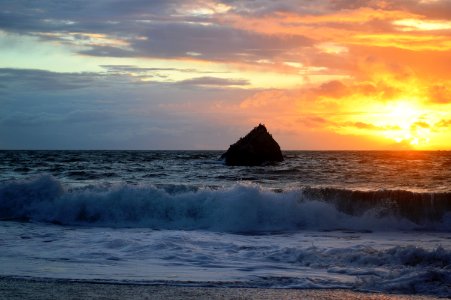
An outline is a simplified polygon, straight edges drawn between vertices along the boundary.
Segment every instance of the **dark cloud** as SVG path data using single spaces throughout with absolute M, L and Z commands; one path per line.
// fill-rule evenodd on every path
M 124 48 L 109 46 L 92 46 L 90 49 L 79 51 L 80 54 L 92 56 L 97 56 L 116 57 L 130 57 L 137 56 L 135 51 L 123 49 Z
M 100 83 L 100 79 L 104 79 L 102 75 L 97 73 L 58 73 L 49 71 L 32 69 L 22 69 L 0 68 L 0 80 L 4 83 L 9 83 L 6 89 L 18 88 L 22 88 L 26 90 L 34 89 L 43 90 L 64 90 L 77 89 L 92 86 L 93 82 Z
M 35 70 L 0 69 L 0 81 L 6 86 L 4 95 L 0 92 L 0 148 L 5 149 L 200 149 L 220 149 L 227 146 L 222 139 L 218 139 L 217 133 L 229 128 L 228 114 L 209 114 L 209 108 L 221 103 L 222 99 L 227 99 L 228 103 L 238 103 L 241 99 L 250 95 L 253 91 L 222 86 L 211 86 L 207 89 L 188 89 L 189 83 L 149 83 L 145 85 L 136 85 L 134 81 L 127 80 L 129 76 L 104 73 L 59 73 Z M 66 84 L 82 79 L 75 89 L 72 83 L 68 91 Z M 40 81 L 39 77 L 45 78 L 44 83 Z M 229 132 L 233 137 L 237 132 Z M 218 126 L 217 122 L 227 124 Z
M 306 37 L 295 35 L 277 36 L 260 34 L 225 26 L 170 23 L 168 24 L 150 24 L 141 35 L 146 39 L 136 39 L 130 41 L 131 50 L 102 46 L 93 46 L 88 50 L 81 51 L 80 53 L 95 56 L 113 56 L 117 57 L 130 56 L 167 58 L 190 57 L 198 59 L 222 61 L 234 60 L 241 61 L 251 61 L 274 58 L 280 54 L 290 50 L 311 45 L 312 41 Z
M 212 17 L 199 17 L 177 13 L 177 7 L 196 3 L 193 1 L 152 1 L 150 5 L 148 1 L 135 0 L 126 2 L 116 1 L 64 1 L 40 2 L 8 1 L 0 5 L 0 28 L 6 31 L 36 36 L 46 40 L 57 40 L 62 43 L 85 47 L 78 53 L 94 56 L 123 57 L 154 57 L 165 58 L 194 57 L 198 59 L 224 61 L 230 60 L 253 61 L 260 59 L 269 59 L 293 49 L 311 45 L 311 39 L 298 35 L 265 35 L 217 24 Z M 121 44 L 99 42 L 93 34 L 100 34 L 112 41 L 116 39 L 121 41 Z
M 175 71 L 201 74 L 210 72 L 197 72 L 196 70 L 172 68 L 141 68 L 129 65 L 110 66 L 104 65 L 108 72 L 101 72 L 63 73 L 32 69 L 22 69 L 0 68 L 0 93 L 27 92 L 39 91 L 40 92 L 51 92 L 82 89 L 97 88 L 104 88 L 121 85 L 125 87 L 129 88 L 137 83 L 156 84 L 163 84 L 158 82 L 141 81 L 142 78 L 156 77 L 161 78 L 167 77 L 160 72 L 169 71 Z M 249 81 L 244 79 L 223 78 L 210 76 L 202 76 L 176 82 L 163 82 L 164 86 L 168 87 L 172 85 L 195 86 L 213 86 L 220 87 L 249 85 Z M 138 73 L 138 75 L 129 76 L 134 73 Z
M 330 0 L 329 5 L 332 9 L 336 10 L 340 10 L 344 9 L 349 10 L 357 9 L 365 7 L 374 8 L 385 8 L 390 5 L 391 5 L 389 1 L 371 0 L 361 0 L 357 1 L 353 0 Z
M 222 3 L 232 6 L 232 11 L 238 14 L 245 15 L 260 16 L 271 15 L 275 13 L 284 12 L 296 13 L 301 15 L 310 14 L 319 14 L 324 12 L 325 4 L 327 4 L 327 0 L 319 0 L 315 1 L 305 0 L 288 0 L 284 1 L 262 0 L 254 1 L 256 0 L 221 0 Z
M 120 1 L 116 0 L 107 0 L 89 1 L 85 0 L 71 1 L 37 1 L 15 0 L 4 0 L 0 5 L 0 27 L 14 31 L 20 31 L 24 30 L 33 31 L 57 30 L 60 31 L 68 30 L 86 32 L 103 28 L 113 27 L 127 21 L 141 19 L 159 19 L 159 16 L 172 14 L 180 1 L 152 0 L 152 2 L 141 0 Z

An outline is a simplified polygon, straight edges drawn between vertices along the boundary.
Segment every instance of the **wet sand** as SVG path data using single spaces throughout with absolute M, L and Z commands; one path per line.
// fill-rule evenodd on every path
M 351 300 L 368 299 L 380 300 L 397 299 L 440 299 L 438 298 L 429 296 L 397 295 L 374 293 L 368 293 L 329 289 L 319 290 L 275 289 L 249 288 L 222 288 L 152 285 L 120 284 L 57 281 L 40 281 L 21 279 L 0 278 L 0 299 L 9 299 L 13 300 L 32 299 L 38 300 L 43 299 L 347 299 Z

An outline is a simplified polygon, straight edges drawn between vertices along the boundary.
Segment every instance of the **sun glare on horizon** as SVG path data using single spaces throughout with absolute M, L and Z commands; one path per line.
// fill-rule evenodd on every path
M 382 115 L 384 119 L 381 123 L 386 129 L 382 134 L 387 138 L 391 139 L 398 143 L 408 144 L 414 148 L 425 148 L 430 141 L 431 129 L 430 131 L 431 123 L 430 118 L 427 113 L 416 101 L 408 100 L 400 100 L 386 105 L 386 113 Z

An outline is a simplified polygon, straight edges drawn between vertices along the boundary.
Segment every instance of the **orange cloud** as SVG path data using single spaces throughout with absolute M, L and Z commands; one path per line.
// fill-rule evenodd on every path
M 433 106 L 429 100 L 429 92 L 432 87 L 431 83 L 422 81 L 410 74 L 403 74 L 398 77 L 386 72 L 380 67 L 381 72 L 366 80 L 358 82 L 346 81 L 332 81 L 316 86 L 292 90 L 272 90 L 259 92 L 241 102 L 240 109 L 251 118 L 264 121 L 280 132 L 290 132 L 295 133 L 299 136 L 308 132 L 329 132 L 345 137 L 352 137 L 364 140 L 373 139 L 373 147 L 388 148 L 405 148 L 406 144 L 419 149 L 451 147 L 451 140 L 446 138 L 449 134 L 447 130 L 449 122 L 441 120 L 444 116 L 451 117 L 450 109 L 443 111 L 443 106 Z
M 399 27 L 399 30 L 404 31 L 430 31 L 447 30 L 451 29 L 451 22 L 449 21 L 444 21 L 434 20 L 428 21 L 417 19 L 400 19 L 402 20 L 397 20 L 393 22 L 394 25 Z
M 429 98 L 430 102 L 434 103 L 443 104 L 447 104 L 451 103 L 451 90 L 449 87 L 451 83 L 451 82 L 448 82 L 447 85 L 441 84 L 443 85 L 436 84 L 429 87 Z
M 444 120 L 440 120 L 436 125 L 436 127 L 447 128 L 447 127 L 451 127 L 451 119 L 448 119 Z
M 404 20 L 413 20 L 421 18 L 420 15 L 405 11 L 399 10 L 387 10 L 363 7 L 353 10 L 343 10 L 314 15 L 303 15 L 290 12 L 279 12 L 269 15 L 254 17 L 239 15 L 226 15 L 218 17 L 221 23 L 230 25 L 252 31 L 272 35 L 276 34 L 281 35 L 302 35 L 317 41 L 321 41 L 334 42 L 340 44 L 367 44 L 368 40 L 374 38 L 375 42 L 390 39 L 386 34 L 390 33 L 396 36 L 405 36 L 399 43 L 401 46 L 408 42 L 408 34 L 396 32 L 400 23 L 394 23 Z M 434 36 L 429 36 L 429 41 Z M 399 44 L 393 43 L 395 46 Z

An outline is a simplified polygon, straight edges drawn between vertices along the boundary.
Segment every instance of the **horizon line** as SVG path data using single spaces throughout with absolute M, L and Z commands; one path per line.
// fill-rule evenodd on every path
M 58 149 L 0 149 L 0 151 L 137 151 L 135 152 L 144 151 L 215 151 L 213 152 L 227 151 L 227 149 Z M 451 151 L 451 149 L 281 149 L 282 152 L 308 151 L 313 152 L 346 152 L 344 151 L 353 152 L 351 151 L 360 152 L 373 152 L 382 151 L 403 152 L 407 151 L 424 152 L 447 152 Z

